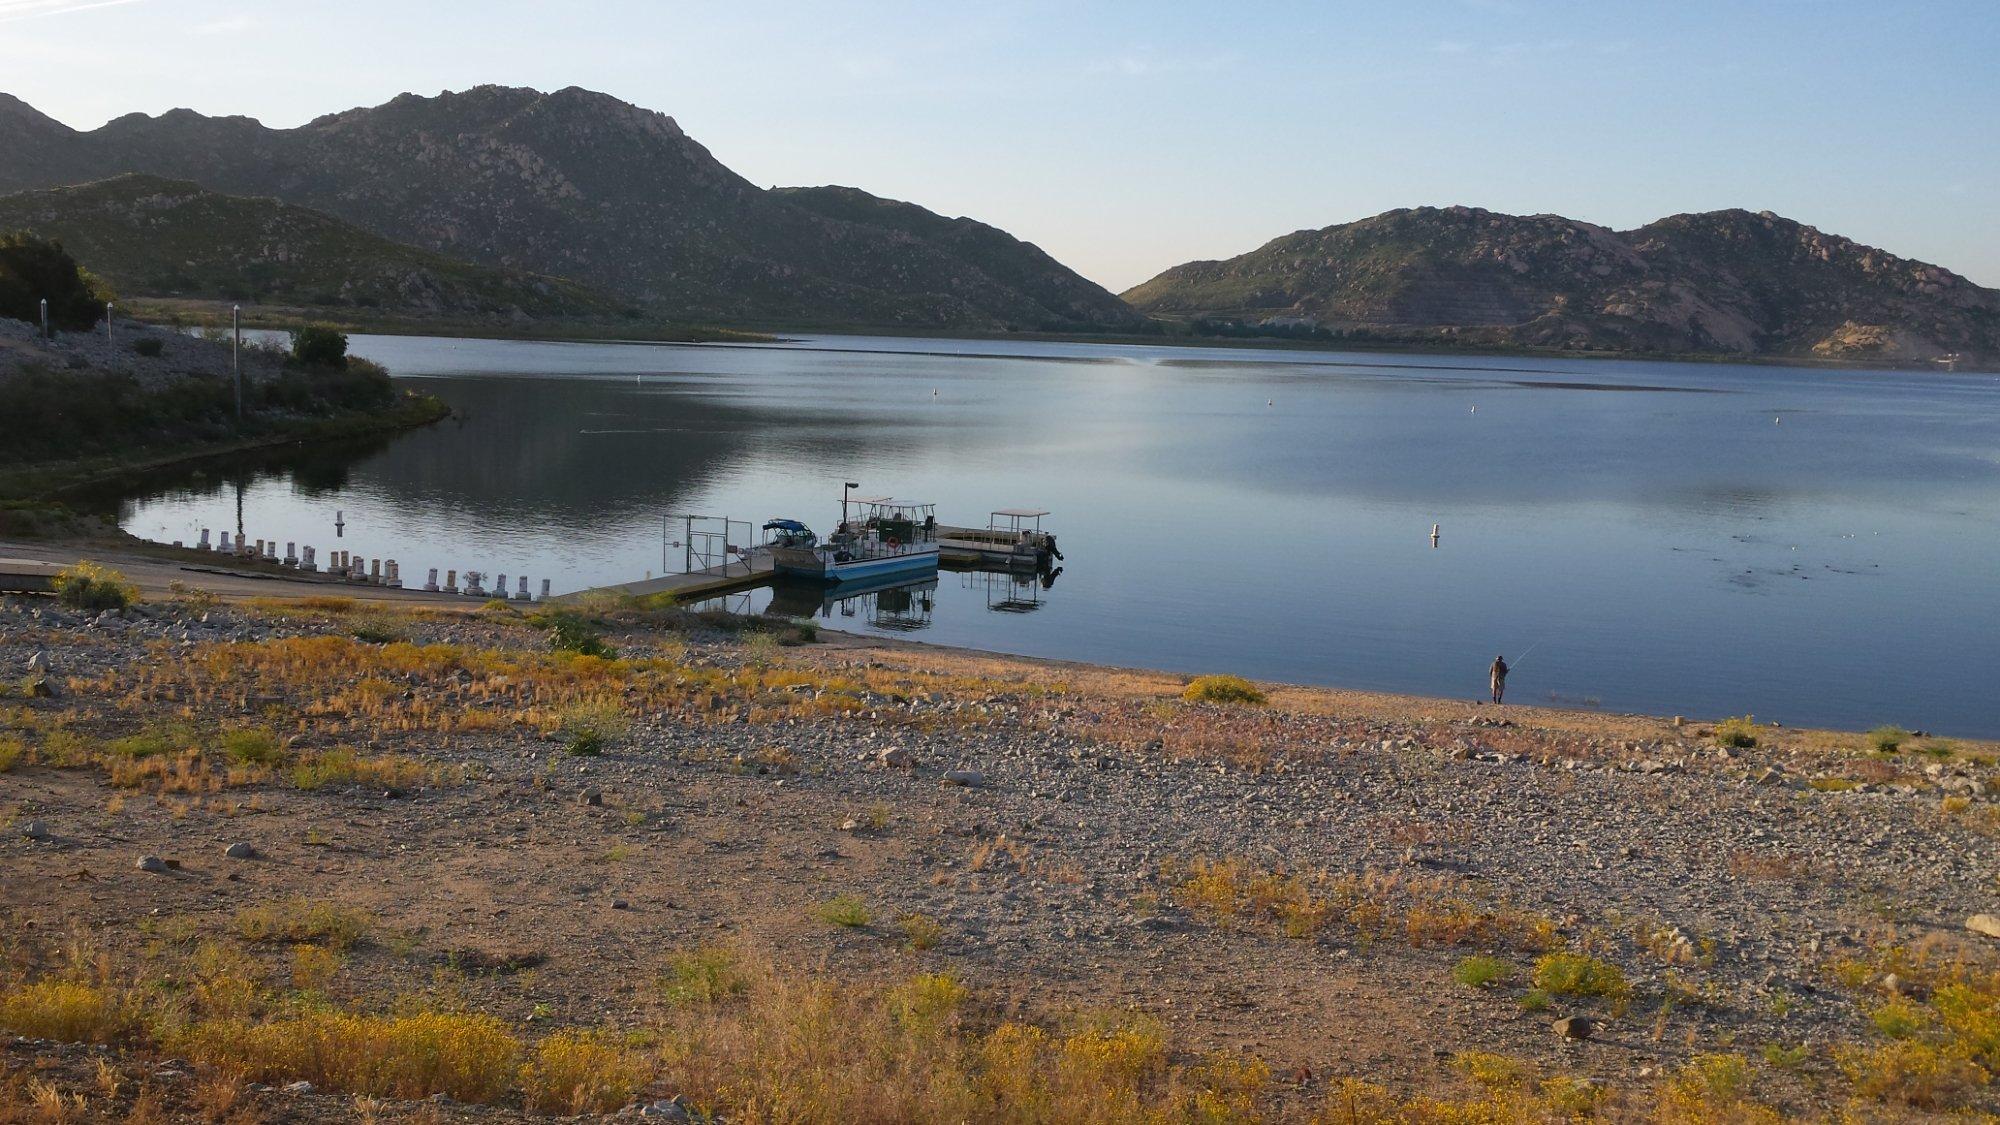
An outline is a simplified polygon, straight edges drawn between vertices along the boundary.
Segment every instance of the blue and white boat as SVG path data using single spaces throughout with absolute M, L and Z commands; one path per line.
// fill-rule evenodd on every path
M 799 521 L 774 519 L 765 524 L 774 571 L 779 575 L 833 584 L 935 574 L 940 563 L 933 504 L 900 502 L 888 497 L 852 499 L 843 493 L 842 518 L 837 530 L 822 541 Z

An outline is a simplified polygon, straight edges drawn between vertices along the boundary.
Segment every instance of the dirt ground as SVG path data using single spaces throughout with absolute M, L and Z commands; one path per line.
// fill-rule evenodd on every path
M 17 969 L 30 972 L 74 934 L 129 962 L 233 935 L 243 912 L 277 902 L 333 903 L 370 919 L 331 987 L 359 1006 L 413 990 L 441 990 L 516 1027 L 641 1026 L 658 1010 L 661 967 L 674 951 L 724 945 L 784 968 L 861 982 L 948 970 L 976 991 L 987 1017 L 1058 1023 L 1082 1011 L 1135 1010 L 1161 1019 L 1182 1052 L 1241 1051 L 1271 1065 L 1281 1105 L 1314 1106 L 1334 1079 L 1356 1075 L 1407 1093 L 1468 1091 L 1467 1052 L 1490 1052 L 1640 1100 L 1697 1055 L 1743 1054 L 1757 1073 L 1757 1104 L 1810 1116 L 1856 1104 L 1839 1052 L 1870 1044 L 1883 950 L 1921 948 L 1940 963 L 1993 965 L 1999 945 L 1962 927 L 2000 901 L 1994 746 L 1968 743 L 1874 755 L 1852 734 L 1764 731 L 1756 748 L 1721 749 L 1703 724 L 1274 686 L 1266 706 L 1184 705 L 1181 678 L 830 635 L 782 650 L 724 630 L 613 619 L 601 626 L 618 651 L 762 684 L 665 696 L 628 689 L 629 721 L 595 757 L 571 754 L 547 722 L 452 719 L 547 702 L 507 672 L 413 673 L 385 703 L 355 703 L 371 652 L 398 641 L 540 655 L 549 641 L 518 613 L 371 604 L 308 609 L 164 599 L 168 581 L 210 585 L 225 599 L 268 593 L 266 580 L 181 571 L 174 561 L 121 560 L 156 599 L 145 612 L 109 623 L 24 596 L 0 603 L 0 672 L 46 670 L 56 696 L 0 699 L 28 753 L 0 778 L 0 906 Z M 282 735 L 288 764 L 341 745 L 425 764 L 420 777 L 299 787 L 284 772 L 174 784 L 51 760 L 44 744 L 58 727 L 105 744 L 165 720 Z M 116 1052 L 126 1082 L 94 1112 L 130 1113 L 142 1084 L 160 1088 L 166 1118 L 336 1119 L 360 1114 L 353 1099 L 252 1088 L 214 1113 L 197 1067 Z M 348 654 L 303 690 L 259 664 L 207 665 L 208 655 L 316 637 Z M 1624 995 L 1550 994 L 1528 981 L 1537 959 L 1556 949 L 1588 951 L 1623 970 Z M 59 1078 L 82 1093 L 106 1079 L 90 1050 L 19 1041 L 0 1054 L 15 1077 Z M 1274 873 L 1334 905 L 1306 927 L 1215 881 L 1212 862 L 1243 882 Z M 1453 979 L 1471 955 L 1498 957 L 1513 975 L 1486 988 Z M 384 1102 L 365 1109 L 384 1119 L 507 1112 Z M 1551 1021 L 1576 1014 L 1595 1021 L 1588 1041 L 1554 1035 Z M 865 921 L 829 923 L 829 902 L 859 899 Z M 936 923 L 936 945 L 911 949 L 911 915 Z M 283 952 L 247 946 L 279 974 Z M 1979 1089 L 1962 1106 L 2000 1105 Z

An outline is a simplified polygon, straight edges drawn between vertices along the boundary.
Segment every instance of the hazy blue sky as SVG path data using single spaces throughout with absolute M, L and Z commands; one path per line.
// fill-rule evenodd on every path
M 1116 290 L 1188 258 L 1233 256 L 1280 234 L 1410 205 L 1463 203 L 1516 212 L 1555 212 L 1624 229 L 1675 212 L 1735 206 L 1768 209 L 2000 285 L 2000 10 L 1995 0 L 1879 0 L 1385 0 L 1379 3 L 821 3 L 768 0 L 735 3 L 112 0 L 0 0 L 0 86 L 75 127 L 182 106 L 290 127 L 329 111 L 484 83 L 597 89 L 670 114 L 728 165 L 760 184 L 846 184 L 1001 225 Z

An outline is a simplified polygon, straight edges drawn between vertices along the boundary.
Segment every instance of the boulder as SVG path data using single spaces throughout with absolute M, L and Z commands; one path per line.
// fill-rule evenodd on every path
M 885 767 L 906 769 L 915 767 L 915 756 L 914 752 L 905 747 L 890 747 L 880 751 L 877 756 L 879 763 Z
M 135 865 L 137 870 L 152 873 L 165 873 L 170 869 L 166 860 L 157 856 L 147 855 L 139 858 Z
M 1970 931 L 1994 939 L 2000 939 L 2000 914 L 1982 913 L 1970 916 L 1965 923 L 1965 928 Z
M 986 775 L 981 771 L 965 769 L 947 771 L 943 776 L 942 780 L 945 785 L 964 787 L 982 787 L 987 783 Z
M 39 820 L 31 820 L 21 828 L 21 834 L 27 839 L 38 842 L 45 842 L 52 838 L 52 833 L 44 822 Z
M 1558 1037 L 1568 1040 L 1587 1040 L 1591 1038 L 1595 1029 L 1593 1021 L 1584 1016 L 1571 1016 L 1558 1019 L 1552 1024 L 1552 1030 Z
M 246 842 L 238 842 L 230 845 L 224 850 L 227 858 L 244 860 L 257 858 L 259 854 L 254 846 Z

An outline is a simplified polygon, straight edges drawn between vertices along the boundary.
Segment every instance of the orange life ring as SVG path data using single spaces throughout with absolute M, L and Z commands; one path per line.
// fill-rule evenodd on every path
M 885 546 L 889 549 L 894 550 L 900 548 L 901 544 L 898 538 L 892 536 L 885 539 Z

